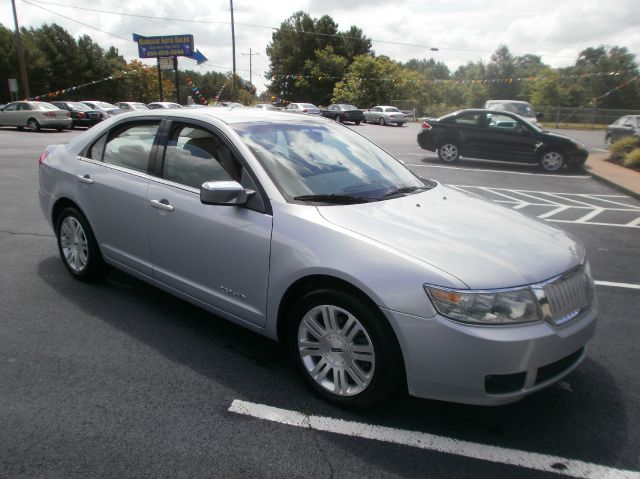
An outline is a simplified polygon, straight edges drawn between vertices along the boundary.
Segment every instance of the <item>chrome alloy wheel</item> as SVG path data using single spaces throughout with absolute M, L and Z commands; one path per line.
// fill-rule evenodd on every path
M 556 171 L 560 169 L 564 164 L 564 160 L 563 155 L 556 151 L 549 151 L 543 155 L 541 162 L 544 170 L 549 171 Z
M 80 273 L 87 267 L 89 254 L 88 253 L 88 241 L 84 229 L 78 220 L 72 216 L 67 216 L 63 221 L 60 230 L 60 242 L 63 255 L 66 262 L 75 273 Z
M 316 383 L 331 393 L 341 396 L 351 396 L 359 394 L 369 386 L 373 378 L 375 370 L 375 352 L 371 338 L 360 321 L 348 311 L 333 305 L 319 305 L 308 311 L 304 316 L 298 327 L 298 350 L 304 367 Z
M 440 147 L 440 156 L 444 161 L 449 162 L 457 160 L 459 154 L 457 146 L 451 143 L 447 143 Z

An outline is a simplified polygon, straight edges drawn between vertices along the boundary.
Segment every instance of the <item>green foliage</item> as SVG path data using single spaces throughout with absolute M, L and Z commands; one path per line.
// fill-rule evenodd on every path
M 625 157 L 629 153 L 633 150 L 640 147 L 640 138 L 633 136 L 626 136 L 617 140 L 611 145 L 609 149 L 611 153 L 613 158 L 617 158 L 620 159 Z
M 369 108 L 378 104 L 390 104 L 393 99 L 397 97 L 401 69 L 399 65 L 385 56 L 360 55 L 352 62 L 344 79 L 336 84 L 333 94 L 332 102 L 353 104 L 361 108 Z
M 356 57 L 370 52 L 371 40 L 366 37 L 359 28 L 352 26 L 347 32 L 339 32 L 338 26 L 328 14 L 316 20 L 302 10 L 295 13 L 281 24 L 280 28 L 272 34 L 272 40 L 266 50 L 270 63 L 266 78 L 271 80 L 268 88 L 274 95 L 290 101 L 308 101 L 325 105 L 331 97 L 335 85 L 342 76 L 347 65 Z
M 623 163 L 625 166 L 632 167 L 640 168 L 640 147 L 634 149 L 625 155 Z

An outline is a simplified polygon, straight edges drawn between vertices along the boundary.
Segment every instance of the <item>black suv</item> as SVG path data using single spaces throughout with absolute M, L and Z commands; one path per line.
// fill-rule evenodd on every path
M 417 139 L 421 148 L 437 152 L 440 159 L 445 162 L 450 163 L 458 161 L 461 156 L 482 159 L 530 163 L 538 163 L 543 170 L 551 172 L 560 170 L 565 164 L 571 167 L 578 167 L 586 162 L 588 155 L 587 147 L 580 141 L 548 132 L 513 113 L 502 111 L 471 109 L 454 112 L 437 119 L 427 119 L 423 123 Z

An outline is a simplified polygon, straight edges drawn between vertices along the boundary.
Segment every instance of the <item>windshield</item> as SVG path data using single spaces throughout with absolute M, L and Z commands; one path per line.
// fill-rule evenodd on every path
M 317 109 L 317 107 L 315 105 L 306 103 L 302 103 L 304 104 L 300 104 L 301 107 L 307 109 Z
M 94 102 L 94 104 L 100 107 L 107 109 L 114 109 L 118 108 L 114 105 L 106 102 L 97 101 L 99 102 Z
M 398 108 L 394 107 L 388 107 L 384 109 L 386 110 L 384 111 L 389 112 L 400 112 L 400 110 Z
M 49 103 L 41 102 L 35 102 L 31 103 L 38 109 L 43 110 L 58 110 L 60 109 L 56 106 Z
M 342 110 L 345 111 L 349 111 L 356 110 L 358 109 L 354 106 L 350 105 L 339 105 Z
M 353 131 L 332 123 L 320 125 L 314 122 L 244 123 L 231 125 L 264 166 L 279 189 L 288 200 L 305 195 L 330 195 L 351 196 L 373 200 L 401 188 L 424 188 L 424 183 L 398 161 L 372 143 Z

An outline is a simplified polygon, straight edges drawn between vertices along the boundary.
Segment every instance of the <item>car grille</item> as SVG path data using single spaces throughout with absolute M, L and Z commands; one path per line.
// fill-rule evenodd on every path
M 590 307 L 593 300 L 593 288 L 592 283 L 583 266 L 578 269 L 573 271 L 543 286 L 543 289 L 549 309 L 550 316 L 549 320 L 556 325 L 563 325 L 575 318 L 581 313 Z

